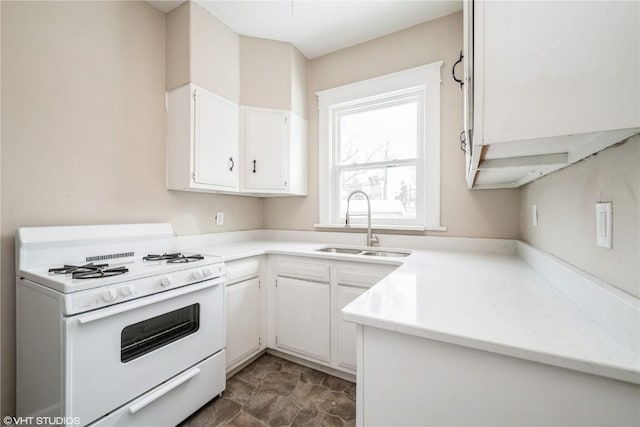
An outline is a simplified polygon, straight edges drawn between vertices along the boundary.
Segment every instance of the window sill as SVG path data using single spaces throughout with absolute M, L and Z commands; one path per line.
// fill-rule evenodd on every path
M 380 225 L 372 224 L 372 229 L 377 230 L 386 230 L 409 231 L 438 231 L 442 232 L 447 231 L 447 227 L 443 226 L 436 227 L 432 226 L 408 225 L 388 225 L 390 224 Z M 320 224 L 314 224 L 314 228 L 327 229 L 343 229 L 345 228 L 344 224 L 329 224 L 324 223 Z M 349 228 L 352 229 L 367 229 L 367 226 L 364 224 L 351 224 Z

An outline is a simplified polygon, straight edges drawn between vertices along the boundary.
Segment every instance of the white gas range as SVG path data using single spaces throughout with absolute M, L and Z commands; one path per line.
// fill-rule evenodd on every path
M 21 228 L 16 235 L 17 269 L 17 416 L 22 417 L 41 417 L 42 424 L 85 425 L 175 425 L 225 389 L 225 362 L 224 263 L 217 257 L 172 252 L 174 233 L 170 224 L 135 224 L 127 225 Z

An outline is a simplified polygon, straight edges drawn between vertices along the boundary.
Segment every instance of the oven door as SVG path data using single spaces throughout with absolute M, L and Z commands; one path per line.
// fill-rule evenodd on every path
M 88 424 L 224 348 L 225 341 L 224 290 L 224 278 L 217 278 L 72 317 L 66 318 L 66 378 L 65 403 L 67 416 L 78 417 L 81 425 Z

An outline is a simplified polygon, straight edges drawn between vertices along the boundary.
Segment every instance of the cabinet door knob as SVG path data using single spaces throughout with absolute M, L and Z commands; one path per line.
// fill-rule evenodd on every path
M 229 171 L 233 171 L 234 165 L 235 164 L 232 157 L 230 157 L 229 160 L 230 164 Z
M 256 160 L 253 160 L 253 173 L 256 173 Z

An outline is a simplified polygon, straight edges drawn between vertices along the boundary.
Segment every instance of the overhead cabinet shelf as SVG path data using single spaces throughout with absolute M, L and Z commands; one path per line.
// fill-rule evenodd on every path
M 571 164 L 640 132 L 640 2 L 512 2 L 464 1 L 464 70 L 465 126 L 467 178 L 469 188 L 504 188 L 517 187 Z

